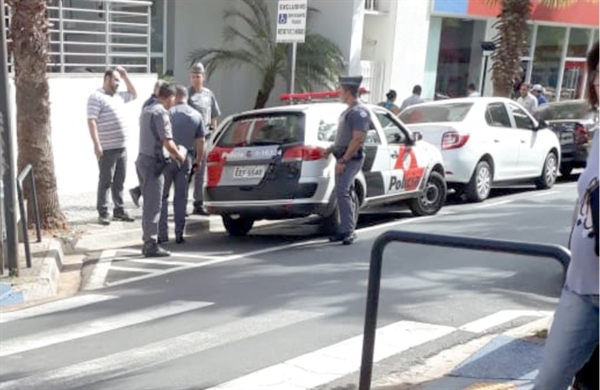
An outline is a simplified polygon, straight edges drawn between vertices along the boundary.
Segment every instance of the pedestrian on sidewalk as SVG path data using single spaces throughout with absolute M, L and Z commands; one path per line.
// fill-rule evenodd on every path
M 328 155 L 332 153 L 337 160 L 335 168 L 335 187 L 340 223 L 338 233 L 329 238 L 331 242 L 340 242 L 344 245 L 351 245 L 356 238 L 355 230 L 356 216 L 356 200 L 351 195 L 356 175 L 361 171 L 365 157 L 363 150 L 363 145 L 369 126 L 369 112 L 359 99 L 359 89 L 362 82 L 362 76 L 357 77 L 340 77 L 341 92 L 339 99 L 349 107 L 341 115 L 334 145 L 327 150 Z
M 516 101 L 527 110 L 530 114 L 534 115 L 538 108 L 538 101 L 536 97 L 531 93 L 531 88 L 530 84 L 526 83 L 522 83 L 520 89 L 520 96 Z
M 567 271 L 566 280 L 544 350 L 543 361 L 534 385 L 534 390 L 564 390 L 571 384 L 574 377 L 590 359 L 599 342 L 599 266 L 598 243 L 598 178 L 600 150 L 599 145 L 599 130 L 595 129 L 593 143 L 585 169 L 578 179 L 578 197 L 569 245 L 571 252 L 571 261 Z M 589 74 L 588 97 L 592 110 L 598 110 L 598 92 L 600 88 L 600 80 L 598 72 L 599 46 L 597 42 L 587 57 L 587 67 Z
M 421 98 L 422 88 L 420 85 L 415 85 L 413 88 L 412 95 L 403 101 L 402 106 L 401 104 L 400 112 L 404 111 L 407 108 L 413 105 L 419 104 L 424 102 L 425 101 Z
M 158 244 L 158 224 L 161 212 L 164 183 L 164 172 L 169 162 L 169 157 L 182 164 L 185 162 L 185 156 L 180 153 L 173 139 L 172 127 L 168 110 L 173 106 L 175 94 L 175 87 L 169 84 L 165 84 L 159 88 L 156 102 L 143 110 L 140 119 L 140 130 L 139 153 L 136 163 L 136 167 L 140 181 L 142 192 L 144 198 L 142 215 L 143 245 L 142 253 L 146 257 L 161 257 L 170 256 L 169 252 L 161 248 Z
M 126 143 L 129 133 L 126 114 L 126 103 L 133 101 L 137 96 L 136 91 L 128 76 L 126 71 L 122 66 L 115 69 L 106 71 L 104 75 L 103 86 L 90 96 L 87 103 L 88 128 L 94 145 L 94 151 L 98 160 L 99 170 L 99 180 L 97 192 L 97 210 L 99 214 L 99 222 L 104 225 L 110 225 L 110 218 L 108 210 L 108 196 L 111 191 L 114 208 L 113 213 L 113 220 L 130 222 L 134 221 L 124 209 L 123 192 L 127 166 L 127 158 Z M 118 92 L 121 80 L 126 84 L 127 91 Z
M 379 105 L 383 107 L 392 112 L 396 116 L 400 114 L 400 109 L 395 103 L 397 98 L 397 94 L 395 90 L 390 90 L 386 95 L 386 101 L 379 103 Z
M 192 66 L 190 78 L 191 80 L 191 85 L 189 89 L 189 105 L 201 114 L 205 126 L 206 138 L 208 139 L 213 131 L 217 130 L 217 119 L 221 114 L 218 102 L 213 92 L 204 86 L 205 76 L 205 69 L 202 63 L 198 62 Z M 203 155 L 197 160 L 201 163 L 196 166 L 194 177 L 194 214 L 202 215 L 206 214 L 203 209 L 203 186 L 206 167 L 206 149 Z
M 171 162 L 167 167 L 164 174 L 165 178 L 159 227 L 158 239 L 159 243 L 168 241 L 168 200 L 171 186 L 174 185 L 174 199 L 173 203 L 174 211 L 176 244 L 184 244 L 184 235 L 186 211 L 188 199 L 188 184 L 193 164 L 201 165 L 201 159 L 204 153 L 205 133 L 202 116 L 187 103 L 189 96 L 186 86 L 177 85 L 174 106 L 170 109 L 171 121 L 173 129 L 173 139 L 176 144 L 185 147 L 188 152 L 184 163 Z
M 157 102 L 157 98 L 158 92 L 161 86 L 167 83 L 163 80 L 158 80 L 155 84 L 152 95 L 143 103 L 142 110 L 151 105 Z M 139 208 L 139 201 L 142 195 L 141 191 L 141 187 L 139 185 L 129 190 L 130 195 L 135 206 Z M 138 181 L 141 182 L 140 178 L 138 176 Z

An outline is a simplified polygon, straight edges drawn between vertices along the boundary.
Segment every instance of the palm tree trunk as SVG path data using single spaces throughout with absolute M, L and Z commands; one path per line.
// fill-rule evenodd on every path
M 33 165 L 42 229 L 65 229 L 66 221 L 59 204 L 51 137 L 49 89 L 46 73 L 49 43 L 49 26 L 47 18 L 47 2 L 43 0 L 13 0 L 8 3 L 12 8 L 11 30 L 12 46 L 15 64 L 18 156 L 18 166 L 20 171 L 28 164 Z M 32 215 L 30 207 L 28 215 Z M 30 195 L 29 188 L 26 195 Z M 31 208 L 32 202 L 28 202 Z
M 497 47 L 496 51 L 491 55 L 494 62 L 492 66 L 492 74 L 494 90 L 494 96 L 509 97 L 512 90 L 516 82 L 520 81 L 522 73 L 520 57 L 524 54 L 527 47 L 528 29 L 527 22 L 530 18 L 533 4 L 531 0 L 502 0 L 502 9 L 499 21 L 494 25 L 498 28 L 498 33 L 494 39 Z
M 270 70 L 264 75 L 262 86 L 257 95 L 254 109 L 259 109 L 264 108 L 266 104 L 275 85 L 276 70 Z

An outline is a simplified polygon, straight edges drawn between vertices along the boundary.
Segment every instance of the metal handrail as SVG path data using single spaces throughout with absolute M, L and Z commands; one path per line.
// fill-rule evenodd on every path
M 444 235 L 397 231 L 388 231 L 377 238 L 372 247 L 369 271 L 368 288 L 364 328 L 362 355 L 359 384 L 359 390 L 370 390 L 371 386 L 372 371 L 380 288 L 383 253 L 386 246 L 393 242 L 401 242 L 414 244 L 429 245 L 453 248 L 513 254 L 518 255 L 552 258 L 560 262 L 566 272 L 571 258 L 570 251 L 561 246 L 529 243 L 524 242 Z
M 35 222 L 36 234 L 38 243 L 42 241 L 41 234 L 41 230 L 39 213 L 37 195 L 34 176 L 33 172 L 33 168 L 31 164 L 28 164 L 17 177 L 17 189 L 18 199 L 21 216 L 21 225 L 25 250 L 26 262 L 28 268 L 32 268 L 32 263 L 30 246 L 28 232 L 28 218 L 26 218 L 26 212 L 24 198 L 23 182 L 29 175 Z

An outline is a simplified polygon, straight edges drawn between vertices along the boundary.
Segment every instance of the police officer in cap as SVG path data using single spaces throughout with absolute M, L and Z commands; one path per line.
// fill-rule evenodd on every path
M 176 91 L 174 85 L 164 84 L 158 90 L 156 101 L 144 108 L 140 117 L 140 132 L 139 153 L 136 164 L 142 195 L 144 199 L 143 206 L 142 221 L 143 239 L 144 243 L 142 252 L 145 257 L 159 257 L 170 256 L 169 252 L 161 248 L 158 244 L 158 226 L 162 204 L 164 181 L 164 171 L 168 165 L 168 159 L 165 153 L 182 165 L 185 161 L 186 156 L 179 149 L 173 140 L 172 127 L 168 110 L 173 106 Z
M 341 86 L 340 95 L 340 100 L 349 107 L 341 114 L 334 144 L 328 151 L 336 157 L 335 176 L 335 192 L 337 200 L 340 222 L 339 232 L 330 238 L 330 242 L 341 242 L 345 245 L 351 245 L 357 237 L 354 232 L 355 226 L 355 205 L 350 192 L 357 174 L 361 171 L 364 161 L 363 145 L 369 126 L 369 112 L 359 99 L 359 89 L 362 82 L 362 76 L 355 77 L 340 77 L 339 82 Z

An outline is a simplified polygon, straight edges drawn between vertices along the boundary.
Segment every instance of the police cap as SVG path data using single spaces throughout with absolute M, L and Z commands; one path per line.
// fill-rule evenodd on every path
M 360 76 L 346 76 L 344 77 L 340 76 L 339 79 L 340 86 L 353 87 L 358 89 L 362 83 L 364 77 Z

